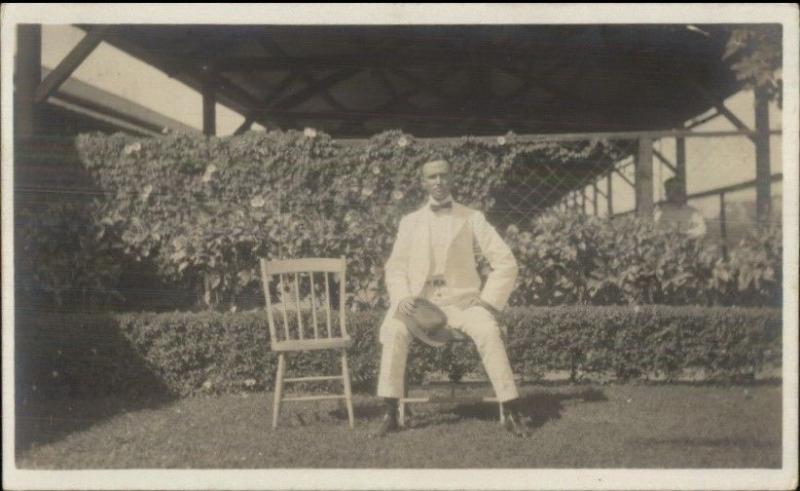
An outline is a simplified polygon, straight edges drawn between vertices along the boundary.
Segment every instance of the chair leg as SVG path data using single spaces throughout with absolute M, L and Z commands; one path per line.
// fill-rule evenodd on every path
M 342 372 L 345 395 L 346 404 L 350 428 L 354 428 L 354 416 L 352 400 L 352 393 L 346 351 L 342 349 L 341 363 L 342 361 Z
M 409 397 L 409 391 L 407 373 L 404 377 L 403 396 L 398 399 L 398 426 L 405 427 L 406 408 L 406 404 L 405 399 Z
M 278 364 L 273 402 L 272 428 L 276 429 L 281 406 L 283 387 L 283 380 L 285 372 L 285 361 L 284 354 L 280 353 L 278 360 Z

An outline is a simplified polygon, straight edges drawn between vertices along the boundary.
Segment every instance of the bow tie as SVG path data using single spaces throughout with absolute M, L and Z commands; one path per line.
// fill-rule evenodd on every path
M 431 203 L 430 207 L 431 209 L 434 213 L 443 210 L 448 210 L 452 208 L 452 201 L 448 201 L 448 202 L 438 205 L 434 203 Z

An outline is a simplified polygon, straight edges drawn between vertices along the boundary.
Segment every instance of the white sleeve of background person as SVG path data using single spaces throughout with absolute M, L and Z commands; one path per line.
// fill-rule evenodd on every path
M 471 218 L 471 224 L 474 234 L 482 253 L 490 263 L 492 270 L 487 279 L 480 296 L 482 300 L 488 303 L 498 310 L 503 310 L 513 290 L 518 274 L 518 268 L 516 260 L 511 250 L 492 226 L 488 222 L 482 212 L 475 212 Z
M 706 223 L 704 218 L 701 213 L 695 211 L 691 216 L 691 220 L 689 234 L 691 237 L 698 238 L 705 236 L 707 229 Z

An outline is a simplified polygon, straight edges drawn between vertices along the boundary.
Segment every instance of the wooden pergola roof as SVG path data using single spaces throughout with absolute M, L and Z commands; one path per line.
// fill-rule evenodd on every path
M 166 116 L 146 107 L 75 78 L 68 78 L 55 93 L 48 98 L 48 105 L 65 110 L 65 119 L 85 118 L 89 122 L 88 127 L 106 128 L 107 130 L 126 131 L 140 135 L 159 135 L 165 130 L 192 132 L 198 132 L 194 128 L 179 121 Z M 42 66 L 42 75 L 46 76 L 52 72 L 50 68 Z M 50 126 L 49 118 L 42 118 Z
M 114 25 L 103 32 L 101 39 L 157 68 L 247 117 L 243 130 L 256 121 L 270 128 L 316 127 L 338 138 L 363 138 L 388 129 L 401 129 L 418 137 L 446 137 L 467 135 L 532 134 L 655 130 L 675 128 L 713 107 L 740 88 L 723 55 L 730 26 L 636 25 L 324 26 L 177 25 Z M 95 27 L 79 26 L 90 32 Z

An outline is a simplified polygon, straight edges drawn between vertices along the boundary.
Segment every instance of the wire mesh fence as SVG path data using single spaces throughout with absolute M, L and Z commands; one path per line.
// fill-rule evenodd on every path
M 685 204 L 698 212 L 705 219 L 708 239 L 730 248 L 761 224 L 780 225 L 782 217 L 782 194 L 781 135 L 773 134 L 770 138 L 769 182 L 766 212 L 759 216 L 757 205 L 756 152 L 752 137 L 746 133 L 727 132 L 702 138 L 666 137 L 654 139 L 652 147 L 652 163 L 646 176 L 637 175 L 637 163 L 640 158 L 637 139 L 608 140 L 618 151 L 610 161 L 608 155 L 588 157 L 579 161 L 555 164 L 530 160 L 514 166 L 509 184 L 498 192 L 492 216 L 499 228 L 512 223 L 521 224 L 549 210 L 605 217 L 617 217 L 635 214 L 650 216 L 667 202 L 665 183 L 676 177 L 682 181 Z M 644 211 L 637 199 L 637 185 L 652 196 L 652 211 Z

